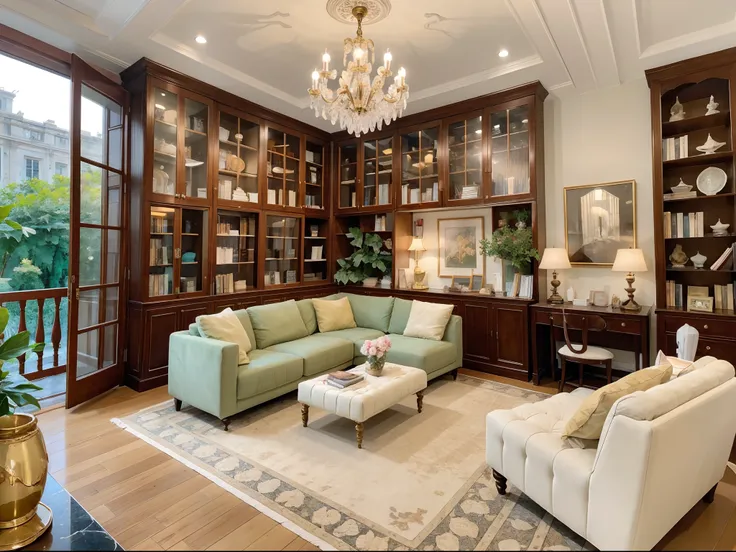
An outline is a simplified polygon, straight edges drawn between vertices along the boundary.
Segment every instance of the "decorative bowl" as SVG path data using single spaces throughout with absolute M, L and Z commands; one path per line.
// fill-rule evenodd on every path
M 182 254 L 182 261 L 186 263 L 196 262 L 196 252 L 186 252 Z
M 677 186 L 671 187 L 672 194 L 673 193 L 683 193 L 690 192 L 694 186 L 685 184 L 681 178 Z
M 726 142 L 718 142 L 713 139 L 709 132 L 706 142 L 703 145 L 695 147 L 697 148 L 695 149 L 706 154 L 711 154 L 713 153 L 726 144 Z
M 698 176 L 696 182 L 697 188 L 704 194 L 708 196 L 716 195 L 719 192 L 724 188 L 727 182 L 727 173 L 720 168 L 716 167 L 706 167 Z

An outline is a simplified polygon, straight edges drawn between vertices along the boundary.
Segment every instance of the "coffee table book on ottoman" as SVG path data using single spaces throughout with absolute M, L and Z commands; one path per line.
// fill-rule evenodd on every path
M 327 383 L 328 374 L 299 383 L 298 390 L 298 400 L 301 404 L 302 426 L 307 427 L 310 406 L 324 410 L 355 422 L 356 436 L 358 448 L 362 448 L 364 421 L 397 404 L 410 395 L 417 394 L 417 411 L 422 412 L 423 391 L 427 386 L 427 375 L 424 370 L 392 363 L 386 363 L 381 376 L 371 376 L 365 372 L 365 365 L 356 366 L 348 371 L 364 375 L 364 380 L 354 385 L 341 389 L 332 386 Z

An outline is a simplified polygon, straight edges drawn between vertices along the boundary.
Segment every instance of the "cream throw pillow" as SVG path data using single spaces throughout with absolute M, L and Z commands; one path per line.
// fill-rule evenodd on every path
M 323 333 L 342 329 L 355 328 L 356 324 L 350 303 L 347 297 L 343 297 L 335 300 L 323 299 L 312 299 L 312 303 L 316 314 L 319 331 Z
M 404 336 L 415 337 L 439 341 L 443 338 L 446 327 L 452 315 L 454 305 L 449 305 L 425 302 L 413 300 L 409 317 L 403 334 Z
M 607 416 L 614 403 L 620 398 L 636 391 L 643 391 L 670 380 L 673 367 L 669 364 L 639 370 L 597 390 L 586 398 L 566 424 L 562 434 L 564 438 L 573 437 L 584 439 L 599 439 Z
M 196 320 L 201 337 L 208 338 L 238 344 L 239 354 L 238 364 L 249 364 L 249 358 L 247 353 L 252 350 L 252 345 L 244 328 L 240 321 L 231 308 L 227 308 L 220 313 L 212 315 L 206 315 L 198 316 Z

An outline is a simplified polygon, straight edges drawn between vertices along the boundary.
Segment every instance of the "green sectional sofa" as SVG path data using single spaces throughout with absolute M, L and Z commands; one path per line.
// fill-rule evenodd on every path
M 388 334 L 393 344 L 387 356 L 387 361 L 423 369 L 431 379 L 456 370 L 462 363 L 462 319 L 454 314 L 448 324 L 442 342 L 403 336 L 412 305 L 412 301 L 390 297 L 373 297 L 350 294 L 334 294 L 326 299 L 348 298 L 358 327 L 323 333 L 318 332 L 317 318 L 310 299 L 257 306 L 235 312 L 249 337 L 253 350 L 248 353 L 250 364 L 238 365 L 238 347 L 234 344 L 201 337 L 197 324 L 192 324 L 188 331 L 176 332 L 170 336 L 168 386 L 177 408 L 184 402 L 222 419 L 226 430 L 232 415 L 294 390 L 300 382 L 322 374 L 360 364 L 366 360 L 359 351 L 364 341 Z

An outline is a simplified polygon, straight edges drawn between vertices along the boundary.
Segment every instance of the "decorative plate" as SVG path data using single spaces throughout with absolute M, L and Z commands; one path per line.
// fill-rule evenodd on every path
M 704 194 L 708 196 L 716 195 L 719 192 L 725 187 L 727 180 L 727 173 L 718 167 L 708 167 L 699 174 L 696 181 L 697 188 Z
M 246 166 L 245 161 L 235 155 L 232 154 L 227 157 L 226 164 L 227 169 L 239 173 L 244 171 Z

